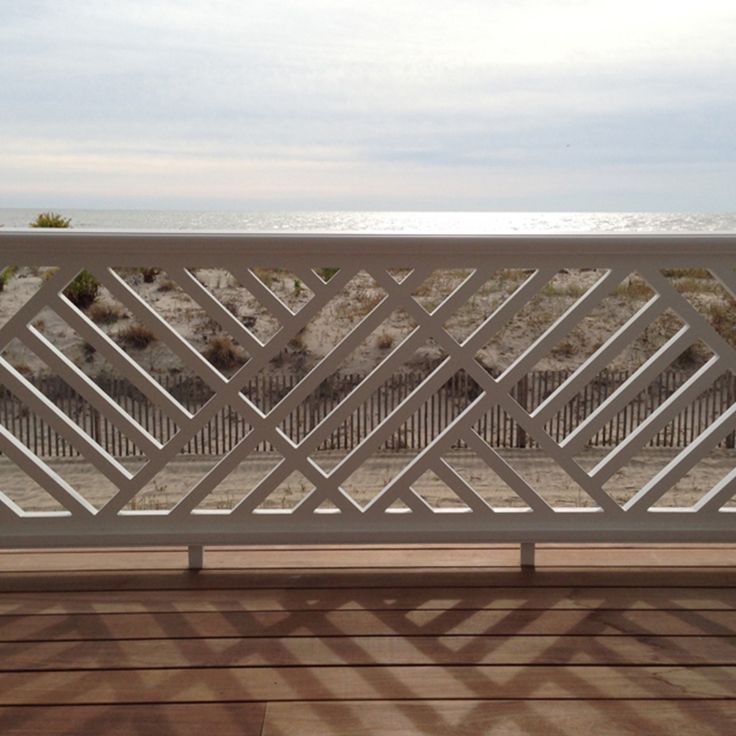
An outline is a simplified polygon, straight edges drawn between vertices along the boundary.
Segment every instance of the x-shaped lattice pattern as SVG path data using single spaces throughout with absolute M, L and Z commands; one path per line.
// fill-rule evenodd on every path
M 228 378 L 160 316 L 114 268 L 92 269 L 100 284 L 211 390 L 214 396 L 195 412 L 189 412 L 83 312 L 61 293 L 79 270 L 79 264 L 64 265 L 0 328 L 0 352 L 14 339 L 22 342 L 141 449 L 148 460 L 138 471 L 127 470 L 0 354 L 0 377 L 4 386 L 37 414 L 118 489 L 101 508 L 97 508 L 19 440 L 8 427 L 0 426 L 0 450 L 73 515 L 114 519 L 220 411 L 231 406 L 253 429 L 190 488 L 167 514 L 171 522 L 200 513 L 200 506 L 226 477 L 260 445 L 267 441 L 283 459 L 225 514 L 246 524 L 269 512 L 259 507 L 292 473 L 299 472 L 315 489 L 288 513 L 290 520 L 311 518 L 328 509 L 335 524 L 364 519 L 377 523 L 399 502 L 416 519 L 435 519 L 446 510 L 432 507 L 412 486 L 430 470 L 452 491 L 472 515 L 492 517 L 498 512 L 445 458 L 452 445 L 462 440 L 521 500 L 536 520 L 560 514 L 474 428 L 489 406 L 500 406 L 538 445 L 603 514 L 639 519 L 736 425 L 736 404 L 732 404 L 625 504 L 620 505 L 604 490 L 604 484 L 724 371 L 736 374 L 736 350 L 655 266 L 635 268 L 656 293 L 536 408 L 528 411 L 513 398 L 511 389 L 566 335 L 597 307 L 633 270 L 627 267 L 610 268 L 499 375 L 494 377 L 476 360 L 477 352 L 519 313 L 555 275 L 557 268 L 535 269 L 466 339 L 458 340 L 444 327 L 448 319 L 472 297 L 495 272 L 495 264 L 470 268 L 467 277 L 430 313 L 413 295 L 435 269 L 431 262 L 417 266 L 401 279 L 385 268 L 345 264 L 327 281 L 307 267 L 291 270 L 314 295 L 299 311 L 292 310 L 249 268 L 240 263 L 229 264 L 228 271 L 281 325 L 269 340 L 261 340 L 205 287 L 190 269 L 169 265 L 166 272 L 196 304 L 246 350 L 251 359 Z M 243 387 L 272 361 L 361 270 L 366 271 L 386 295 L 275 406 L 265 411 L 243 393 Z M 458 371 L 464 371 L 479 387 L 479 395 L 367 503 L 361 506 L 344 487 L 346 482 L 397 429 Z M 298 444 L 284 431 L 282 423 L 347 357 L 398 309 L 409 315 L 416 327 Z M 151 435 L 31 323 L 43 308 L 50 308 L 178 426 L 179 431 L 165 443 Z M 432 340 L 447 356 L 374 430 L 328 471 L 314 459 L 319 447 L 416 349 Z M 555 442 L 545 429 L 546 422 L 666 309 L 678 315 L 684 325 L 561 442 Z M 698 340 L 708 346 L 713 356 L 591 469 L 585 471 L 574 458 L 588 440 L 684 350 Z M 704 515 L 720 511 L 736 492 L 736 468 L 732 469 L 688 511 Z M 7 495 L 0 493 L 0 518 L 32 520 Z M 736 297 L 736 276 L 732 267 L 709 269 L 731 297 Z

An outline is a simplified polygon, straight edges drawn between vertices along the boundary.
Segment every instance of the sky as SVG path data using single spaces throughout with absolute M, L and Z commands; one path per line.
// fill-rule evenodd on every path
M 273 210 L 407 210 L 736 212 L 736 2 L 732 0 L 451 0 L 376 0 L 357 2 L 330 0 L 97 0 L 0 0 L 0 207 L 66 207 Z

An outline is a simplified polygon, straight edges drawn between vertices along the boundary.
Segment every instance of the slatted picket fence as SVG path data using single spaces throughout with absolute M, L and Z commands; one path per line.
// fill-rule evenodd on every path
M 479 391 L 477 383 L 465 373 L 456 374 L 445 384 L 385 443 L 386 450 L 421 449 L 433 441 Z M 319 446 L 323 450 L 353 450 L 421 384 L 425 374 L 408 371 L 391 377 Z M 31 383 L 74 421 L 112 456 L 123 458 L 144 455 L 136 445 L 58 376 L 32 377 Z M 651 447 L 685 447 L 734 402 L 736 395 L 736 376 L 723 375 L 648 441 Z M 667 401 L 693 373 L 667 369 L 588 441 L 588 447 L 612 447 L 624 439 L 647 415 Z M 7 427 L 40 457 L 76 457 L 81 453 L 32 413 L 9 392 L 0 390 L 0 423 Z M 302 442 L 366 376 L 350 373 L 336 376 L 327 382 L 321 392 L 295 408 L 283 423 L 284 430 L 295 442 Z M 561 409 L 548 424 L 548 434 L 558 443 L 631 377 L 631 371 L 604 371 Z M 171 418 L 124 379 L 104 377 L 96 379 L 97 384 L 150 434 L 167 443 L 178 431 Z M 182 449 L 181 455 L 223 455 L 231 451 L 250 431 L 249 425 L 234 411 L 222 412 L 208 431 L 194 436 Z M 534 447 L 538 445 L 513 418 L 497 406 L 480 417 L 476 431 L 491 447 Z M 535 408 L 570 377 L 570 370 L 533 371 L 512 388 L 511 395 L 526 409 Z M 273 373 L 248 382 L 243 393 L 269 411 L 304 377 L 296 374 Z M 163 374 L 158 382 L 190 412 L 196 414 L 211 394 L 200 380 Z M 736 444 L 736 433 L 729 434 L 718 445 L 732 449 Z M 270 443 L 260 442 L 257 451 L 272 451 Z M 460 439 L 455 446 L 464 447 Z

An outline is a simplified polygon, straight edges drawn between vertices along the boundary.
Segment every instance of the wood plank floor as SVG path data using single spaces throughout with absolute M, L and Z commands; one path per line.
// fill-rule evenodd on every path
M 25 734 L 130 734 L 139 736 L 256 734 L 260 736 L 356 734 L 568 734 L 580 730 L 599 734 L 736 734 L 736 545 L 690 546 L 548 546 L 539 548 L 537 571 L 518 569 L 518 547 L 446 546 L 237 549 L 207 551 L 204 571 L 185 571 L 186 550 L 0 551 L 0 733 L 6 736 Z

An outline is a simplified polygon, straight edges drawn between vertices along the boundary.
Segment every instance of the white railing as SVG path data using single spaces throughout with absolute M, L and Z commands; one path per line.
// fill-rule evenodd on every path
M 736 541 L 736 457 L 727 440 L 736 427 L 736 402 L 714 408 L 698 438 L 654 464 L 651 476 L 633 487 L 618 483 L 652 438 L 724 374 L 736 375 L 732 310 L 736 299 L 736 237 L 731 235 L 491 236 L 266 235 L 52 231 L 0 232 L 0 266 L 19 266 L 0 294 L 0 383 L 22 411 L 38 417 L 38 430 L 79 451 L 75 461 L 42 457 L 34 452 L 32 438 L 18 436 L 10 420 L 0 427 L 0 545 L 9 547 L 66 545 L 512 541 Z M 359 443 L 338 457 L 324 442 L 418 351 L 427 376 L 374 427 L 364 428 Z M 473 386 L 437 435 L 414 453 L 385 450 L 387 440 L 403 429 L 459 371 Z M 134 465 L 106 449 L 64 404 L 38 391 L 31 377 L 37 363 L 61 377 L 106 426 L 135 443 L 144 458 Z M 585 443 L 689 349 L 691 361 L 687 380 L 626 425 L 623 437 L 591 459 Z M 298 444 L 288 432 L 298 408 L 360 349 L 373 360 L 360 383 L 335 399 L 334 406 Z M 632 343 L 639 360 L 630 378 L 573 421 L 563 441 L 554 442 L 544 427 Z M 191 474 L 174 498 L 151 495 L 180 461 L 182 448 L 200 432 L 225 432 L 234 415 L 251 429 L 227 453 L 188 468 Z M 148 349 L 125 346 L 120 325 L 108 326 L 65 296 L 65 288 L 85 268 L 101 283 L 101 299 L 150 330 Z M 163 439 L 98 385 L 90 366 L 102 363 L 176 428 Z M 565 355 L 573 374 L 535 406 L 521 406 L 511 391 L 552 352 Z M 156 380 L 157 350 L 174 356 L 184 374 L 205 385 L 211 398 L 191 412 Z M 242 388 L 298 354 L 306 363 L 290 392 L 266 408 Z M 483 440 L 474 427 L 497 406 L 535 447 L 506 451 Z M 236 352 L 233 367 L 218 363 L 189 328 L 195 311 L 207 316 L 209 332 L 231 336 L 225 347 Z M 622 310 L 615 327 L 585 350 L 565 341 L 575 329 L 596 329 L 605 311 Z M 336 333 L 330 349 L 312 356 L 305 342 L 313 323 L 332 314 Z M 703 466 L 712 474 L 682 504 L 662 502 Z M 545 484 L 556 473 L 570 488 L 570 502 L 551 499 Z M 159 308 L 164 289 L 176 292 L 182 306 L 179 313 Z M 499 368 L 478 356 L 506 352 L 506 338 L 515 350 Z M 135 267 L 161 268 L 157 285 L 145 285 Z M 228 288 L 249 304 L 249 316 L 222 296 Z M 298 476 L 300 491 L 283 495 L 284 483 Z M 433 496 L 421 488 L 429 476 L 440 491 Z M 232 477 L 250 479 L 236 482 L 222 502 L 223 487 Z M 35 495 L 18 486 L 18 477 L 26 478 Z M 254 451 L 266 442 L 271 456 Z M 512 334 L 509 325 L 530 322 Z

